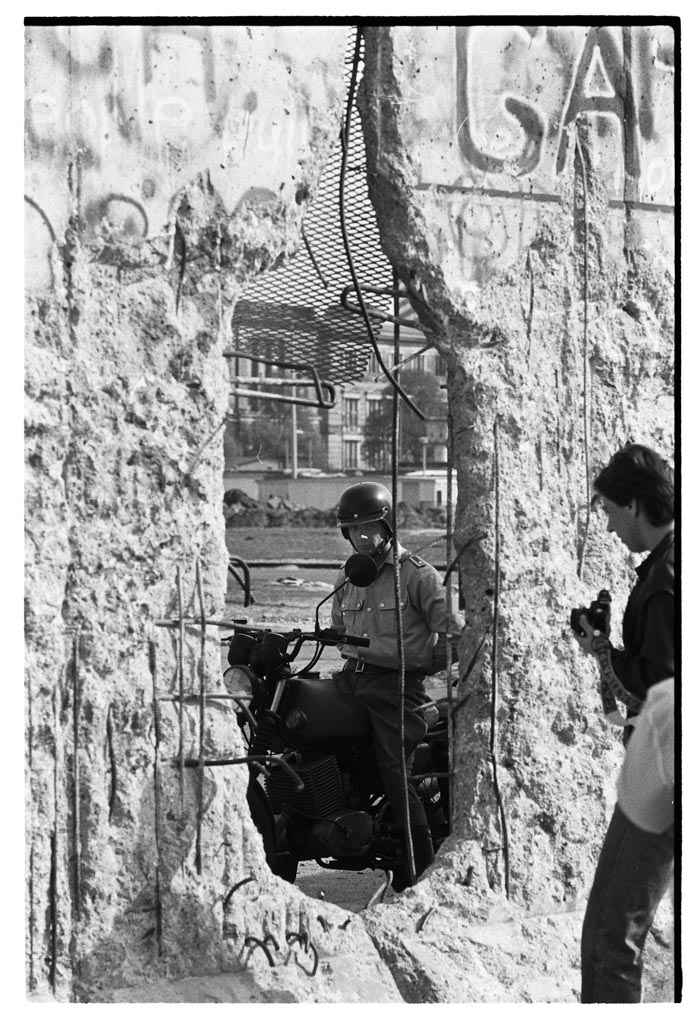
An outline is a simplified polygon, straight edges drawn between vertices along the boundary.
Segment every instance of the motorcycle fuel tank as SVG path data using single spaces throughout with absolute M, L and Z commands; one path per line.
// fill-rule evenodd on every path
M 333 677 L 322 678 L 295 678 L 289 681 L 289 698 L 283 724 L 286 737 L 290 743 L 303 747 L 319 748 L 336 743 L 357 743 L 368 740 L 371 730 L 367 711 L 339 689 Z

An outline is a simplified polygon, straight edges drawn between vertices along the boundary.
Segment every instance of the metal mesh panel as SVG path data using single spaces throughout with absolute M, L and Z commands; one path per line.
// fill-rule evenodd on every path
M 342 147 L 338 137 L 304 221 L 305 244 L 289 262 L 253 281 L 237 304 L 232 321 L 235 349 L 247 355 L 313 364 L 321 378 L 336 383 L 347 383 L 364 377 L 372 349 L 362 316 L 344 310 L 339 303 L 342 289 L 353 284 L 340 225 L 340 186 Z M 352 259 L 360 285 L 390 288 L 392 281 L 392 268 L 381 248 L 375 214 L 368 195 L 365 148 L 360 118 L 355 104 L 352 111 L 348 158 L 344 187 L 344 209 Z M 368 295 L 366 302 L 386 314 L 392 310 L 390 298 Z M 351 76 L 356 33 L 354 29 L 346 62 L 347 87 Z M 377 338 L 381 324 L 373 322 L 374 333 Z M 360 52 L 359 74 L 361 78 L 362 56 Z

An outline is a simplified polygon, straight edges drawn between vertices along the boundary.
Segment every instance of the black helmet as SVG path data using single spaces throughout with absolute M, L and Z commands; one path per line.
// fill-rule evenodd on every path
M 358 525 L 382 521 L 386 527 L 390 538 L 393 534 L 393 516 L 392 497 L 390 491 L 382 485 L 374 482 L 361 482 L 348 487 L 343 493 L 338 504 L 337 513 L 337 524 L 345 538 L 349 540 L 348 527 Z

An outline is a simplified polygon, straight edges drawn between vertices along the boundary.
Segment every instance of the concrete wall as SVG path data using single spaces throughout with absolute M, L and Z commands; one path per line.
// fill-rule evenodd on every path
M 571 606 L 587 603 L 603 585 L 615 595 L 617 624 L 633 581 L 631 558 L 589 511 L 592 478 L 613 452 L 630 438 L 651 445 L 672 459 L 674 448 L 674 35 L 669 26 L 562 27 L 393 27 L 367 34 L 367 70 L 360 102 L 370 162 L 372 192 L 385 249 L 409 289 L 411 302 L 448 365 L 458 491 L 456 536 L 467 606 L 466 659 L 469 671 L 456 731 L 457 773 L 456 804 L 459 833 L 485 849 L 489 882 L 532 908 L 551 901 L 564 906 L 585 894 L 613 796 L 614 771 L 621 754 L 620 734 L 601 715 L 594 664 L 578 654 L 567 625 Z
M 311 32 L 312 54 L 296 62 L 297 32 L 288 26 L 227 27 L 158 25 L 109 27 L 79 25 L 26 30 L 26 106 L 27 284 L 34 287 L 51 283 L 47 256 L 55 239 L 62 240 L 78 203 L 82 238 L 98 237 L 105 219 L 132 241 L 162 237 L 165 257 L 180 193 L 199 172 L 228 214 L 246 199 L 262 197 L 271 205 L 279 203 L 288 219 L 298 219 L 304 186 L 310 190 L 322 166 L 312 161 L 315 150 L 331 142 L 344 93 L 334 50 L 347 39 L 347 29 L 316 26 Z M 251 243 L 249 232 L 269 227 L 261 218 L 246 225 L 241 244 Z M 244 273 L 259 269 L 249 264 Z
M 347 28 L 317 27 L 310 36 L 279 27 L 63 27 L 26 29 L 26 525 L 27 981 L 30 991 L 86 999 L 147 975 L 237 970 L 247 934 L 264 934 L 263 916 L 279 913 L 288 931 L 297 930 L 302 894 L 267 877 L 262 848 L 245 805 L 245 767 L 203 774 L 172 768 L 172 757 L 202 749 L 238 755 L 243 748 L 233 717 L 210 711 L 202 728 L 192 708 L 179 720 L 166 696 L 219 686 L 218 628 L 170 627 L 184 615 L 218 621 L 224 609 L 226 562 L 221 511 L 224 467 L 220 428 L 227 409 L 224 325 L 245 281 L 297 247 L 303 209 L 339 132 Z M 238 881 L 252 875 L 269 894 L 267 905 L 252 886 L 223 911 L 223 897 Z
M 672 267 L 674 241 L 675 126 L 673 100 L 674 74 L 674 35 L 670 26 L 479 26 L 396 29 L 392 36 L 403 65 L 398 84 L 402 106 L 400 141 L 407 154 L 412 187 L 430 198 L 435 189 L 441 213 L 429 241 L 444 272 L 456 283 L 456 297 L 474 307 L 479 290 L 493 275 L 517 265 L 520 256 L 533 250 L 532 242 L 546 217 L 561 211 L 561 186 L 573 172 L 576 124 L 583 124 L 590 139 L 591 164 L 600 174 L 605 206 L 604 237 L 610 248 L 620 248 L 627 228 L 631 246 L 638 246 L 663 270 Z
M 246 281 L 295 250 L 304 208 L 339 131 L 348 27 L 200 27 L 58 26 L 26 30 L 26 521 L 27 981 L 31 991 L 89 1000 L 146 977 L 239 970 L 246 937 L 311 929 L 323 955 L 353 950 L 365 966 L 374 950 L 360 923 L 270 877 L 244 801 L 245 771 L 186 773 L 170 761 L 200 743 L 195 709 L 179 719 L 160 696 L 217 685 L 220 661 L 211 626 L 176 627 L 182 613 L 215 621 L 225 594 L 222 439 L 227 377 L 222 352 L 231 310 Z M 362 99 L 371 182 L 384 245 L 448 369 L 459 493 L 455 536 L 466 581 L 469 672 L 456 729 L 456 834 L 440 867 L 451 920 L 475 919 L 506 890 L 517 908 L 568 908 L 585 895 L 607 811 L 621 740 L 601 719 L 595 678 L 566 635 L 569 609 L 607 584 L 616 596 L 617 618 L 631 582 L 623 554 L 587 517 L 587 478 L 629 436 L 671 453 L 673 442 L 673 39 L 669 27 L 586 28 L 419 26 L 369 29 Z M 445 938 L 417 968 L 427 999 L 458 993 Z M 236 727 L 212 711 L 202 731 L 205 752 L 240 750 Z M 383 909 L 372 929 L 396 948 L 404 932 Z M 321 996 L 321 974 L 307 998 Z M 435 969 L 446 985 L 425 982 Z

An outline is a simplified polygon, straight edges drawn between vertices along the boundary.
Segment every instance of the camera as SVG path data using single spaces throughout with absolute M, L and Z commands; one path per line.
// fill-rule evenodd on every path
M 580 618 L 585 615 L 590 625 L 595 630 L 599 630 L 605 637 L 609 635 L 610 623 L 611 594 L 605 589 L 599 591 L 597 599 L 591 603 L 588 608 L 582 607 L 572 609 L 570 615 L 570 622 L 571 628 L 577 635 L 582 636 L 586 635 L 579 622 Z

